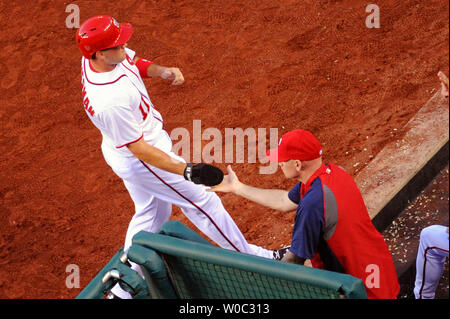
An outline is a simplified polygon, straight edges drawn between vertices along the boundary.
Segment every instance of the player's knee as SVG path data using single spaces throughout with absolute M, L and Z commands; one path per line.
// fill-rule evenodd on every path
M 429 226 L 424 228 L 423 228 L 420 234 L 420 240 L 423 241 L 427 239 L 427 237 L 428 239 L 433 230 L 433 226 Z
M 205 205 L 210 206 L 216 207 L 217 205 L 221 205 L 221 200 L 219 196 L 216 193 L 212 192 L 206 192 L 205 188 L 203 186 L 197 185 L 197 191 L 190 194 L 188 198 L 198 205 L 203 206 Z
M 205 195 L 208 201 L 208 202 L 213 203 L 217 205 L 217 204 L 221 204 L 222 202 L 220 198 L 217 194 L 212 192 L 209 192 Z
M 426 227 L 421 231 L 420 236 L 420 240 L 423 241 L 429 241 L 443 230 L 442 229 L 443 226 L 439 225 L 432 225 L 427 227 Z
M 209 208 L 213 211 L 222 211 L 223 207 L 223 204 L 220 198 L 217 194 L 212 192 L 210 193 L 208 192 L 206 196 L 207 196 L 206 201 Z

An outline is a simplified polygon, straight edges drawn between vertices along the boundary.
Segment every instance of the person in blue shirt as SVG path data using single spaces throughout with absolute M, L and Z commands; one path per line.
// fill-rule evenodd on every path
M 280 253 L 281 261 L 304 265 L 310 259 L 312 267 L 349 274 L 364 281 L 368 298 L 396 298 L 400 289 L 394 264 L 387 245 L 382 236 L 373 225 L 361 194 L 351 175 L 338 165 L 331 163 L 323 163 L 321 145 L 312 133 L 298 128 L 283 135 L 277 148 L 268 151 L 267 156 L 271 162 L 278 162 L 286 178 L 293 178 L 299 181 L 290 191 L 258 188 L 241 183 L 230 167 L 222 183 L 213 187 L 210 191 L 232 192 L 247 199 L 276 210 L 287 211 L 296 210 L 291 246 Z

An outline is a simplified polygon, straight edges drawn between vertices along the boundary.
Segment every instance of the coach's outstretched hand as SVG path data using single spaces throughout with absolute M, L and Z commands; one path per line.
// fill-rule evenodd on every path
M 202 163 L 194 165 L 190 163 L 188 163 L 184 171 L 184 175 L 185 179 L 193 182 L 196 184 L 202 184 L 208 186 L 214 186 L 219 184 L 222 182 L 224 175 L 222 171 L 218 168 L 214 166 L 207 164 Z
M 218 185 L 211 188 L 212 189 L 206 190 L 209 192 L 221 192 L 228 193 L 230 192 L 235 194 L 237 190 L 240 183 L 241 184 L 236 174 L 232 169 L 230 165 L 228 165 L 227 168 L 228 175 L 225 176 L 221 184 Z

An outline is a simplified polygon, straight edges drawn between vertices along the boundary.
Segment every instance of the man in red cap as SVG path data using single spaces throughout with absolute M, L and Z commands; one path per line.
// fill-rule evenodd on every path
M 291 245 L 281 258 L 282 261 L 300 264 L 304 264 L 306 260 L 310 260 L 313 267 L 349 274 L 363 280 L 369 298 L 396 298 L 400 289 L 396 272 L 392 258 L 384 239 L 373 225 L 360 192 L 352 177 L 340 167 L 332 163 L 326 164 L 322 162 L 322 147 L 313 134 L 305 130 L 297 129 L 282 135 L 278 148 L 269 150 L 266 154 L 271 162 L 278 162 L 286 178 L 296 178 L 299 182 L 289 191 L 257 188 L 241 183 L 229 165 L 228 174 L 220 185 L 213 187 L 210 191 L 231 192 L 247 199 L 276 210 L 287 211 L 297 210 L 292 237 Z

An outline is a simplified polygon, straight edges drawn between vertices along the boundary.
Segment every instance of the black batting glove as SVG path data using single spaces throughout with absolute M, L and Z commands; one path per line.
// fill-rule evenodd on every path
M 185 179 L 192 182 L 196 184 L 202 184 L 208 186 L 214 186 L 219 184 L 222 182 L 224 175 L 222 171 L 218 168 L 214 166 L 207 164 L 202 163 L 194 165 L 192 163 L 188 163 L 185 169 L 183 174 Z

